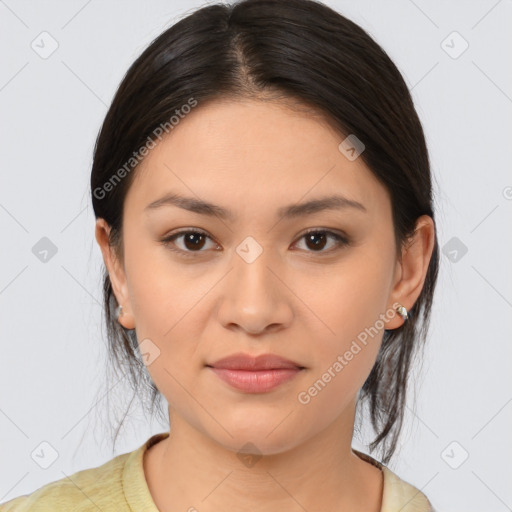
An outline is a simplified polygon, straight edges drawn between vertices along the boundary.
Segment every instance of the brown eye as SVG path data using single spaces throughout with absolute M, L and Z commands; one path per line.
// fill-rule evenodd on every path
M 309 252 L 328 253 L 349 243 L 347 238 L 336 233 L 326 230 L 311 230 L 301 236 L 301 239 L 304 239 L 306 247 Z M 329 238 L 335 240 L 334 247 L 332 246 L 326 250 L 324 249 L 328 243 Z
M 191 232 L 184 235 L 183 243 L 186 248 L 190 250 L 200 249 L 204 246 L 205 240 L 205 236 L 200 233 Z
M 184 253 L 201 252 L 206 252 L 202 249 L 206 246 L 206 240 L 211 238 L 204 232 L 196 230 L 188 230 L 186 231 L 181 231 L 173 234 L 165 238 L 161 241 L 165 246 L 176 245 L 177 249 L 170 247 L 169 248 L 176 251 Z M 182 238 L 181 246 L 174 241 Z
M 162 244 L 172 250 L 184 256 L 191 256 L 195 253 L 206 252 L 208 249 L 207 244 L 207 240 L 212 240 L 211 237 L 204 232 L 199 230 L 184 230 L 173 234 L 161 240 Z M 311 230 L 301 236 L 300 240 L 305 239 L 306 252 L 323 254 L 332 252 L 344 246 L 349 244 L 349 238 L 328 230 L 317 230 Z M 214 242 L 212 248 L 218 247 Z M 329 247 L 329 240 L 333 241 Z M 181 239 L 181 243 L 176 242 Z
M 314 250 L 319 249 L 323 249 L 327 242 L 327 237 L 324 233 L 320 233 L 316 232 L 317 233 L 313 233 L 305 235 L 306 244 L 308 248 L 313 248 Z

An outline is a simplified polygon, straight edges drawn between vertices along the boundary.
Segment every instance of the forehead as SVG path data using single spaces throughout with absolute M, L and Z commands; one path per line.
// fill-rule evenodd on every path
M 362 203 L 369 209 L 386 208 L 387 192 L 360 158 L 351 161 L 337 148 L 345 137 L 319 116 L 297 111 L 275 102 L 244 100 L 240 101 L 217 101 L 199 105 L 180 120 L 168 135 L 156 144 L 136 170 L 136 178 L 128 193 L 126 204 L 140 212 L 150 203 L 170 191 L 207 200 L 216 204 L 231 205 L 232 210 L 243 210 L 261 206 L 278 208 L 284 204 L 301 202 L 315 197 L 338 193 Z

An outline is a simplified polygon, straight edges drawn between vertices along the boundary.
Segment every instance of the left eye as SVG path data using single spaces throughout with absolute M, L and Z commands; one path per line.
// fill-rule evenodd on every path
M 311 230 L 301 236 L 299 240 L 304 238 L 307 244 L 312 244 L 310 245 L 316 249 L 311 252 L 329 252 L 333 250 L 331 245 L 331 248 L 325 251 L 321 250 L 325 247 L 326 243 L 325 241 L 330 238 L 335 240 L 334 246 L 338 245 L 338 248 L 342 246 L 347 245 L 349 242 L 347 238 L 336 233 L 330 231 L 324 230 Z
M 174 241 L 183 237 L 183 241 L 184 247 L 172 248 L 174 247 L 168 247 L 172 250 L 183 253 L 187 256 L 194 252 L 206 252 L 202 250 L 205 244 L 206 239 L 211 239 L 205 232 L 197 230 L 185 230 L 173 234 L 163 239 L 161 242 L 164 246 L 177 245 Z M 320 253 L 331 252 L 333 249 L 332 245 L 328 250 L 323 250 L 327 244 L 326 240 L 330 238 L 335 241 L 333 245 L 335 250 L 338 244 L 338 248 L 349 244 L 348 238 L 334 232 L 326 230 L 317 230 L 308 231 L 300 236 L 299 240 L 305 239 L 306 247 L 313 250 L 308 252 L 316 252 Z

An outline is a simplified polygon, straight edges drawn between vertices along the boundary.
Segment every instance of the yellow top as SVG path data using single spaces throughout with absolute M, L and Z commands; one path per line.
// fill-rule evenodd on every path
M 45 485 L 30 494 L 17 497 L 0 505 L 0 512 L 48 512 L 67 511 L 80 512 L 99 509 L 103 512 L 159 512 L 153 500 L 146 482 L 143 466 L 143 454 L 150 446 L 167 437 L 169 432 L 155 434 L 136 450 L 118 456 L 98 467 L 76 472 L 70 476 Z M 368 455 L 353 449 L 359 457 L 373 464 L 383 471 L 383 491 L 381 512 L 433 512 L 431 504 L 423 493 L 410 484 L 402 480 L 385 466 Z

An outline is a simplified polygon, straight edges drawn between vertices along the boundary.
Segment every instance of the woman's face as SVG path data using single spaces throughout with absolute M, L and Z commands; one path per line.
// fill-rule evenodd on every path
M 375 362 L 384 330 L 390 326 L 392 304 L 401 298 L 392 294 L 399 267 L 395 251 L 390 199 L 386 191 L 360 159 L 338 149 L 344 138 L 318 119 L 269 102 L 217 102 L 197 106 L 147 155 L 125 200 L 123 225 L 124 268 L 112 277 L 118 302 L 124 306 L 123 325 L 136 330 L 151 378 L 169 403 L 171 416 L 177 415 L 206 436 L 235 451 L 249 441 L 263 453 L 277 453 L 294 447 L 336 422 L 347 421 L 360 389 Z M 232 387 L 206 365 L 240 351 L 249 355 L 276 354 L 305 367 L 289 380 L 266 392 L 247 392 Z M 171 193 L 197 201 L 209 202 L 230 213 L 226 216 L 194 211 L 170 203 L 148 206 Z M 361 207 L 346 205 L 285 213 L 288 207 L 337 195 L 359 203 Z M 177 236 L 166 245 L 161 241 L 181 230 L 201 233 Z M 314 236 L 303 236 L 311 229 L 322 231 Z

